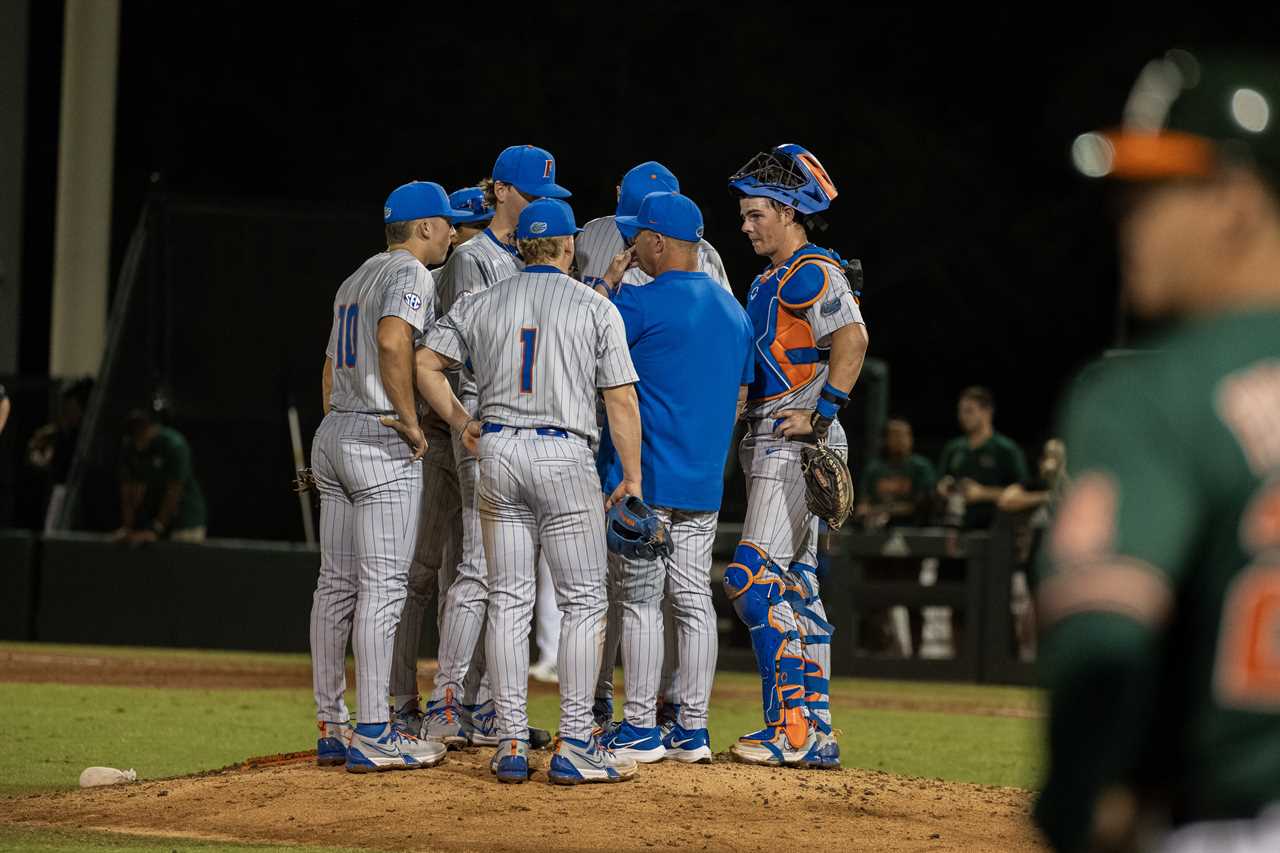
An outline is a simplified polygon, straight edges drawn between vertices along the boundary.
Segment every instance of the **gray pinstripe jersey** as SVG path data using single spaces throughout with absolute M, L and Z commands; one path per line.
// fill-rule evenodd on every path
M 394 316 L 406 320 L 420 336 L 434 316 L 436 296 L 432 275 L 420 261 L 406 250 L 398 249 L 392 252 L 383 252 L 368 259 L 339 287 L 334 303 L 334 318 L 326 354 L 333 362 L 333 386 L 330 401 L 334 411 L 395 414 L 395 410 L 382 385 L 377 344 L 377 326 L 382 317 Z
M 590 285 L 602 283 L 603 277 L 615 255 L 622 251 L 625 245 L 613 215 L 593 219 L 586 224 L 574 243 L 579 274 L 583 282 Z M 699 269 L 707 274 L 727 291 L 733 293 L 719 254 L 709 242 L 702 240 L 699 244 Z M 648 284 L 653 279 L 637 267 L 626 271 L 622 280 L 623 284 L 640 285 Z
M 852 324 L 866 325 L 843 271 L 833 263 L 824 263 L 828 283 L 826 292 L 803 312 L 803 317 L 810 325 L 817 346 L 823 348 L 829 347 L 832 334 L 839 329 Z M 808 383 L 777 398 L 747 401 L 744 416 L 748 418 L 768 417 L 786 409 L 811 409 L 815 407 L 822 388 L 826 384 L 829 371 L 828 362 L 819 362 L 816 376 Z M 757 370 L 764 369 L 757 360 Z
M 469 293 L 477 293 L 517 273 L 525 267 L 522 260 L 500 244 L 487 229 L 455 248 L 445 265 L 437 272 L 438 316 L 443 317 L 451 310 L 459 297 Z M 465 367 L 459 370 L 459 379 L 456 389 L 458 397 L 465 402 L 476 395 L 476 384 Z
M 498 284 L 460 300 L 428 333 L 425 344 L 445 357 L 461 362 L 471 359 L 479 394 L 478 419 L 518 427 L 556 427 L 581 435 L 593 443 L 597 441 L 596 390 L 637 382 L 621 317 L 610 301 L 553 268 L 539 266 L 513 276 Z

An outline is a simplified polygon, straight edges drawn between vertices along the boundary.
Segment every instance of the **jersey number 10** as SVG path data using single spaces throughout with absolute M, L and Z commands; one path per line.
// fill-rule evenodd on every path
M 337 327 L 337 337 L 334 361 L 334 367 L 354 367 L 356 363 L 356 337 L 359 308 L 358 304 L 351 304 L 338 306 Z

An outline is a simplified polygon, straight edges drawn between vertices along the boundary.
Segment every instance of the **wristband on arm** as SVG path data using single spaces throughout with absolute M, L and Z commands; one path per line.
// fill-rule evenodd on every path
M 840 410 L 844 408 L 849 402 L 849 394 L 827 383 L 822 389 L 813 414 L 811 418 L 811 423 L 815 436 L 820 440 L 824 440 L 831 425 L 836 419 Z

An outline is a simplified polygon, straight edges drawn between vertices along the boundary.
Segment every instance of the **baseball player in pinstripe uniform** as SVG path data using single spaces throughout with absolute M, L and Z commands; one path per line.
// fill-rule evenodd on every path
M 427 450 L 423 457 L 423 493 L 417 545 L 409 573 L 407 594 L 396 636 L 391 673 L 392 721 L 410 734 L 419 735 L 423 720 L 417 681 L 417 657 L 425 611 L 434 598 L 437 606 L 437 624 L 442 623 L 446 590 L 437 588 L 442 581 L 453 576 L 453 569 L 461 560 L 462 529 L 459 490 L 450 432 L 446 424 L 419 401 L 419 418 L 428 442 Z M 485 202 L 483 189 L 477 186 L 461 189 L 449 195 L 451 209 L 469 212 L 466 216 L 455 218 L 451 246 L 455 246 L 487 228 L 495 213 Z M 437 319 L 435 304 L 427 325 Z M 447 573 L 440 573 L 441 564 L 451 567 Z
M 393 642 L 406 593 L 407 576 L 417 540 L 425 437 L 418 420 L 414 396 L 414 342 L 427 326 L 435 302 L 434 284 L 425 264 L 438 263 L 446 254 L 453 229 L 450 220 L 464 214 L 449 207 L 447 196 L 437 183 L 413 182 L 393 190 L 383 207 L 388 250 L 370 258 L 338 288 L 323 374 L 326 413 L 312 447 L 313 472 L 321 498 L 321 566 L 311 612 L 310 643 L 319 726 L 318 763 L 344 764 L 350 772 L 428 767 L 444 759 L 444 746 L 403 733 L 390 724 L 387 703 Z M 355 652 L 359 724 L 351 731 L 345 701 L 345 653 L 349 637 Z
M 495 708 L 480 686 L 484 665 L 481 639 L 488 599 L 488 582 L 476 497 L 478 462 L 462 450 L 458 435 L 452 437 L 462 509 L 462 558 L 456 566 L 443 565 L 440 586 L 445 598 L 440 626 L 439 669 L 420 733 L 454 747 L 466 744 L 494 745 Z M 439 315 L 445 316 L 463 295 L 480 292 L 520 271 L 524 265 L 513 242 L 519 215 L 528 203 L 538 197 L 568 197 L 569 191 L 555 183 L 555 160 L 549 152 L 527 144 L 506 148 L 496 160 L 491 179 L 485 182 L 483 191 L 494 212 L 490 226 L 456 249 L 438 275 Z M 465 365 L 455 375 L 458 396 L 472 413 L 477 407 L 477 385 Z
M 465 221 L 455 221 L 455 235 L 451 242 L 453 248 L 466 242 L 490 226 L 495 213 L 494 208 L 486 196 L 484 183 L 475 186 L 462 188 L 450 194 L 450 204 L 456 209 L 472 211 Z
M 755 156 L 729 182 L 738 197 L 743 230 L 757 255 L 767 258 L 770 264 L 750 285 L 747 307 L 755 331 L 755 380 L 749 385 L 744 416 L 749 426 L 740 448 L 740 461 L 747 476 L 748 500 L 742 539 L 724 576 L 725 590 L 750 631 L 763 685 L 764 729 L 741 737 L 730 753 L 746 763 L 837 767 L 840 760 L 829 711 L 830 635 L 816 577 L 817 519 L 807 511 L 799 442 L 823 440 L 839 452 L 847 445 L 837 417 L 860 373 L 868 341 L 860 310 L 838 254 L 809 243 L 806 225 L 836 197 L 836 189 L 816 157 L 798 145 L 786 144 Z
M 532 202 L 520 215 L 517 235 L 526 270 L 489 289 L 461 299 L 429 333 L 417 359 L 419 391 L 478 454 L 480 511 L 490 584 L 486 649 L 497 707 L 500 742 L 490 766 L 501 781 L 519 782 L 528 778 L 527 705 L 530 619 L 539 554 L 548 561 L 562 615 L 559 657 L 561 700 L 560 736 L 547 774 L 554 783 L 617 781 L 633 776 L 637 764 L 601 746 L 594 731 L 591 703 L 603 637 L 606 602 L 605 504 L 641 492 L 640 421 L 634 386 L 636 379 L 621 318 L 609 301 L 568 277 L 576 228 L 570 206 L 554 198 Z M 607 501 L 603 500 L 591 445 L 597 440 L 596 391 L 603 393 L 613 438 L 625 474 Z M 480 398 L 474 417 L 452 394 L 442 373 L 448 365 L 470 361 Z
M 624 721 L 605 736 L 604 741 L 617 754 L 647 763 L 669 757 L 688 762 L 711 762 L 707 722 L 718 640 L 710 587 L 713 544 L 723 488 L 723 463 L 730 448 L 739 398 L 754 376 L 752 322 L 735 299 L 700 270 L 699 245 L 703 231 L 702 213 L 687 196 L 657 191 L 645 197 L 636 216 L 619 216 L 618 225 L 636 230 L 633 248 L 619 254 L 604 276 L 625 326 L 632 358 L 639 376 L 638 391 L 643 429 L 642 468 L 645 500 L 670 528 L 675 554 L 668 562 L 610 555 L 611 593 L 619 609 L 627 696 Z M 664 588 L 678 636 L 679 716 L 665 738 L 656 721 L 656 701 L 664 655 Z M 624 477 L 621 463 L 607 435 L 601 442 L 600 462 L 605 490 L 611 491 Z M 644 287 L 618 286 L 633 257 L 651 281 Z M 697 365 L 697 382 L 689 381 L 686 365 Z
M 633 216 L 638 212 L 641 202 L 647 194 L 658 191 L 679 192 L 679 181 L 665 166 L 655 161 L 647 161 L 630 169 L 617 187 L 617 206 L 614 215 L 600 217 L 587 222 L 576 242 L 576 259 L 581 281 L 594 287 L 603 283 L 605 274 L 615 257 L 636 238 L 635 229 L 617 223 L 617 218 Z M 720 255 L 709 242 L 701 238 L 698 242 L 698 268 L 726 290 L 732 292 Z M 646 284 L 652 279 L 640 267 L 633 265 L 622 278 L 623 284 Z

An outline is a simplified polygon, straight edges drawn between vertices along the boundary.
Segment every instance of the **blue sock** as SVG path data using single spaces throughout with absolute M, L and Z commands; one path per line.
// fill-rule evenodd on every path
M 356 732 L 364 737 L 375 738 L 381 736 L 387 726 L 385 722 L 377 723 L 361 723 L 356 726 Z

